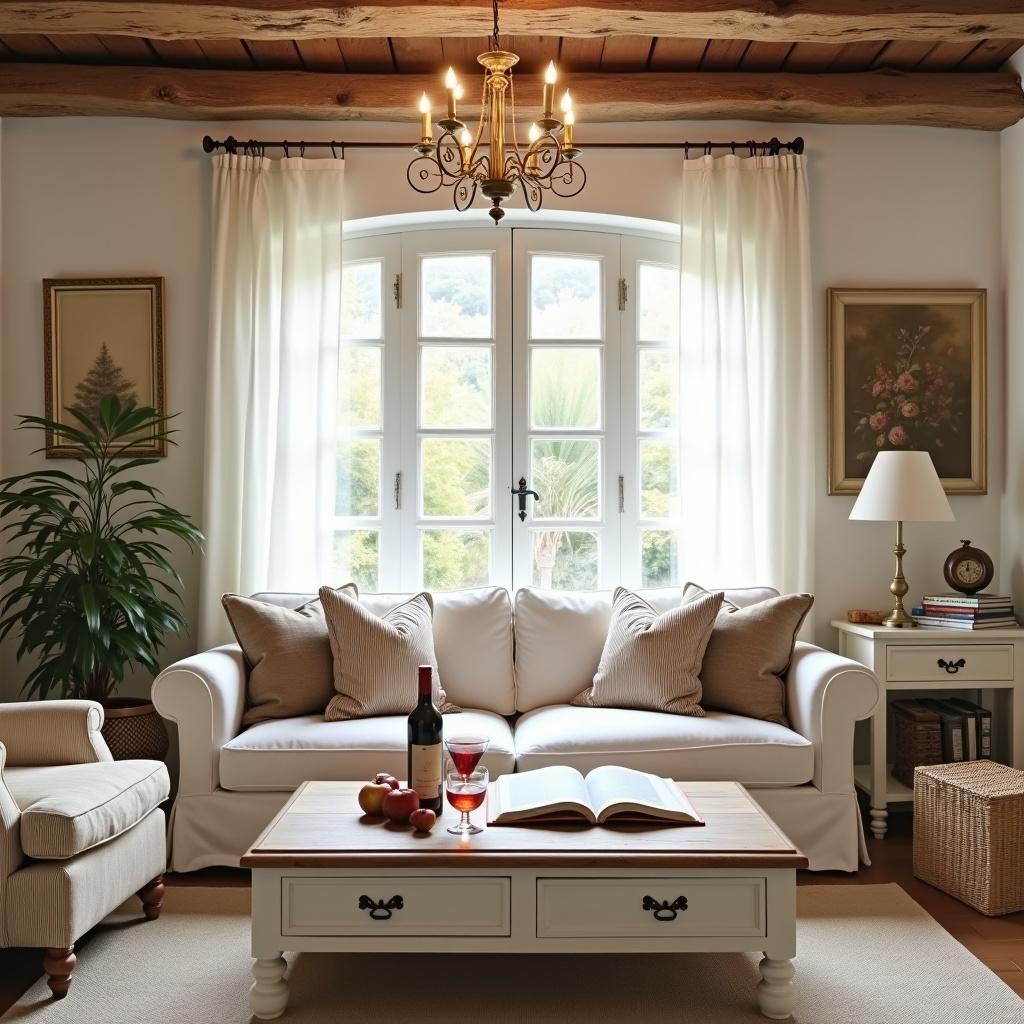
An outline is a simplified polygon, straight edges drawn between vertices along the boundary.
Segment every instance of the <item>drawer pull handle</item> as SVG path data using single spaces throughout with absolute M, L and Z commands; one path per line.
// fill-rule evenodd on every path
M 676 898 L 673 902 L 665 901 L 660 902 L 649 896 L 644 896 L 642 906 L 645 911 L 653 912 L 654 920 L 669 922 L 675 920 L 679 913 L 688 910 L 688 903 L 686 897 L 681 896 Z
M 937 662 L 938 666 L 943 669 L 949 674 L 956 674 L 962 668 L 966 667 L 966 660 L 962 657 L 954 662 L 939 658 Z
M 389 900 L 374 901 L 368 895 L 360 895 L 358 903 L 359 910 L 368 910 L 371 919 L 384 921 L 390 919 L 393 915 L 393 911 L 404 909 L 403 896 L 395 895 Z

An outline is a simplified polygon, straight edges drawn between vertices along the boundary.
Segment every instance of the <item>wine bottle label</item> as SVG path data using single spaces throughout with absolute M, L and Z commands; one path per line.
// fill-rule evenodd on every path
M 409 784 L 421 799 L 438 799 L 441 794 L 442 770 L 442 745 L 438 743 L 429 745 L 414 745 L 410 746 L 411 758 L 411 776 Z

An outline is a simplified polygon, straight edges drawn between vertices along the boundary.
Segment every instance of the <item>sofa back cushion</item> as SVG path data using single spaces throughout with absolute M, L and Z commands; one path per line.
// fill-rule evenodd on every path
M 502 588 L 480 588 L 471 590 L 433 594 L 434 611 L 433 618 L 434 648 L 440 677 L 449 701 L 461 707 L 485 710 L 509 716 L 515 712 L 515 680 L 513 670 L 512 627 L 512 608 L 508 592 Z M 359 602 L 376 615 L 382 616 L 415 595 L 409 594 L 360 594 Z M 253 595 L 255 599 L 296 608 L 316 595 L 273 592 Z
M 522 588 L 515 595 L 515 678 L 516 710 L 522 712 L 553 704 L 568 704 L 583 690 L 592 685 L 607 635 L 612 605 L 612 592 L 563 592 Z M 636 591 L 658 612 L 665 612 L 681 603 L 682 587 Z M 724 589 L 726 599 L 741 608 L 779 594 L 773 588 Z

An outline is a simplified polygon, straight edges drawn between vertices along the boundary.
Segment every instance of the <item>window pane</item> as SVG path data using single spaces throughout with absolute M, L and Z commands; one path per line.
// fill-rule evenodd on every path
M 342 337 L 346 339 L 377 339 L 382 337 L 382 261 L 373 261 L 346 263 L 342 270 L 341 319 Z
M 446 427 L 470 427 L 487 428 L 491 427 L 492 387 L 491 347 L 443 347 L 430 345 L 421 347 L 421 395 L 420 414 L 421 426 L 429 428 Z
M 661 349 L 641 349 L 639 353 L 639 426 L 641 430 L 669 429 L 675 427 L 678 407 L 678 355 L 676 351 Z
M 420 334 L 425 337 L 484 338 L 492 336 L 491 257 L 486 254 L 461 254 L 424 257 L 421 262 L 421 289 Z
M 379 531 L 361 529 L 337 531 L 334 536 L 334 557 L 336 576 L 334 583 L 338 585 L 348 582 L 355 582 L 361 591 L 375 592 L 378 588 L 379 552 Z
M 336 501 L 335 512 L 340 516 L 375 517 L 379 515 L 380 467 L 380 439 L 359 439 L 340 441 L 337 450 Z
M 638 337 L 640 341 L 656 341 L 675 342 L 679 339 L 680 293 L 679 272 L 676 268 L 641 262 L 638 266 Z
M 679 581 L 678 566 L 678 547 L 676 535 L 670 531 L 646 530 L 641 532 L 641 555 L 642 583 L 644 587 L 660 587 L 677 585 Z
M 640 475 L 641 481 L 640 514 L 646 518 L 669 518 L 679 514 L 677 448 L 675 441 L 651 441 L 645 440 L 640 442 Z
M 490 530 L 431 529 L 421 531 L 421 549 L 423 572 L 423 587 L 433 590 L 446 590 L 461 589 L 486 585 L 490 578 Z
M 588 590 L 597 588 L 599 571 L 598 548 L 598 538 L 596 533 L 583 531 L 538 531 L 533 532 L 533 585 L 543 588 L 565 590 Z
M 533 346 L 531 350 L 530 385 L 531 422 L 532 428 L 600 428 L 601 366 L 601 350 L 595 347 L 561 348 Z
M 422 439 L 422 514 L 426 517 L 471 518 L 490 518 L 491 442 L 489 438 L 452 439 L 446 438 Z
M 378 347 L 350 347 L 341 349 L 339 360 L 339 417 L 341 426 L 348 428 L 379 429 L 381 424 L 381 360 L 382 350 Z
M 601 300 L 601 261 L 595 258 L 554 255 L 533 255 L 531 259 L 531 291 L 530 336 L 535 339 L 598 339 L 603 338 Z
M 595 519 L 600 517 L 599 472 L 601 442 L 596 439 L 567 439 L 561 440 L 533 439 L 531 445 L 531 488 L 539 493 L 540 499 L 535 502 L 534 518 L 575 519 Z

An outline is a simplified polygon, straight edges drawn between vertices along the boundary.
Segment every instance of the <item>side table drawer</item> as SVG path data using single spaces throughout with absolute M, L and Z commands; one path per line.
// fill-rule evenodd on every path
M 913 681 L 944 681 L 954 678 L 968 682 L 1003 681 L 1013 680 L 1013 646 L 1009 644 L 959 644 L 951 643 L 930 645 L 889 645 L 886 649 L 886 673 L 888 682 Z
M 506 877 L 393 877 L 379 875 L 364 877 L 286 877 L 282 879 L 282 934 L 310 936 L 506 936 L 510 934 L 510 879 Z
M 590 937 L 636 937 L 653 938 L 761 936 L 766 934 L 765 909 L 765 879 L 756 877 L 728 878 L 667 877 L 646 879 L 620 878 L 538 878 L 537 883 L 537 938 Z

